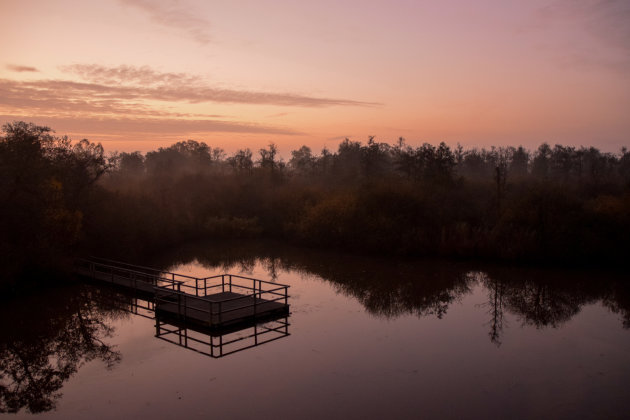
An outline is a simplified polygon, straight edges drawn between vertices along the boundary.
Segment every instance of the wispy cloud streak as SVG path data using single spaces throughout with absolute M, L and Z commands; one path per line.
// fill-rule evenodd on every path
M 0 121 L 10 121 L 24 119 L 34 120 L 39 124 L 49 125 L 53 127 L 62 126 L 71 131 L 86 132 L 98 132 L 116 135 L 125 135 L 131 133 L 138 133 L 162 135 L 183 135 L 193 133 L 208 133 L 212 132 L 221 133 L 267 134 L 282 135 L 300 135 L 301 133 L 288 129 L 260 124 L 204 119 L 148 118 L 130 118 L 118 117 L 98 118 L 94 117 L 46 116 L 27 114 L 16 114 L 0 113 Z
M 113 68 L 94 65 L 74 65 L 72 66 L 63 66 L 62 70 L 72 73 L 87 81 L 83 82 L 63 80 L 43 80 L 25 81 L 1 80 L 0 84 L 8 99 L 13 98 L 16 102 L 22 98 L 61 98 L 72 102 L 83 101 L 144 101 L 148 100 L 168 102 L 179 102 L 195 104 L 212 102 L 224 103 L 309 107 L 350 106 L 376 106 L 380 104 L 375 103 L 335 98 L 315 97 L 289 93 L 265 92 L 215 88 L 205 83 L 202 77 L 180 73 L 165 73 L 157 72 L 147 67 L 138 67 L 122 66 Z
M 118 0 L 124 5 L 134 7 L 141 10 L 149 16 L 151 20 L 160 25 L 177 29 L 184 31 L 196 41 L 201 44 L 206 44 L 210 42 L 211 38 L 208 30 L 211 23 L 203 18 L 196 15 L 192 11 L 182 8 L 179 2 L 164 0 L 160 1 L 148 0 Z
M 6 67 L 8 70 L 16 72 L 40 72 L 37 68 L 30 66 L 8 64 Z
M 210 86 L 203 77 L 184 73 L 168 73 L 156 71 L 148 67 L 136 67 L 130 66 L 108 67 L 93 65 L 61 66 L 61 70 L 73 76 L 75 80 L 49 79 L 27 80 L 0 79 L 0 113 L 7 117 L 35 116 L 53 121 L 65 121 L 64 127 L 74 120 L 96 127 L 107 125 L 109 133 L 113 130 L 147 132 L 194 132 L 212 132 L 216 131 L 250 133 L 287 134 L 295 135 L 300 133 L 287 128 L 234 120 L 229 117 L 199 113 L 176 112 L 179 104 L 223 103 L 303 107 L 356 106 L 373 106 L 379 104 L 343 99 L 313 97 L 289 93 L 263 92 L 229 89 L 221 89 Z
M 132 84 L 144 86 L 153 86 L 157 85 L 168 86 L 185 86 L 198 85 L 204 83 L 203 77 L 184 73 L 180 73 L 158 72 L 147 66 L 140 67 L 123 65 L 115 67 L 107 67 L 94 64 L 73 64 L 59 67 L 61 70 L 67 73 L 71 73 L 89 82 L 105 84 Z
M 566 53 L 565 61 L 576 64 L 601 66 L 627 73 L 630 68 L 630 2 L 626 0 L 557 0 L 538 10 L 538 16 L 542 23 L 548 27 L 560 23 L 570 23 L 590 34 L 602 47 L 622 52 L 613 56 L 608 56 L 599 48 L 589 48 L 582 45 L 575 45 L 570 52 Z

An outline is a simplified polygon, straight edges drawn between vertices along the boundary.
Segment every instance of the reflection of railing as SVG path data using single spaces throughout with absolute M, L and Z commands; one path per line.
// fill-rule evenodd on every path
M 225 332 L 217 335 L 204 330 L 196 329 L 186 325 L 175 323 L 158 317 L 156 319 L 156 337 L 166 341 L 214 358 L 219 358 L 289 336 L 289 324 L 287 316 L 231 332 Z
M 134 295 L 130 296 L 113 295 L 111 301 L 107 303 L 113 308 L 120 310 L 149 319 L 155 319 L 155 301 L 151 298 L 142 298 Z

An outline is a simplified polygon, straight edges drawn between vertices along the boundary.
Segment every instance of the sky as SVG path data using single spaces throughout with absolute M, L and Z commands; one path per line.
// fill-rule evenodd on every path
M 404 136 L 408 145 L 443 142 L 468 148 L 513 145 L 533 149 L 542 143 L 597 147 L 613 153 L 630 144 L 630 0 L 465 0 L 311 1 L 113 0 L 0 0 L 0 124 L 20 119 L 52 127 L 58 135 L 101 142 L 107 151 L 149 151 L 191 138 L 231 152 L 248 147 L 255 151 L 273 142 L 284 155 L 305 144 L 317 152 L 324 147 L 334 151 L 342 138 L 365 142 L 369 135 L 389 144 Z

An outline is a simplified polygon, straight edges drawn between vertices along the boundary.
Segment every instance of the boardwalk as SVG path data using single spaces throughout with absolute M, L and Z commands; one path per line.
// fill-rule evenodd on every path
M 213 331 L 238 328 L 249 324 L 289 315 L 288 292 L 289 286 L 237 275 L 226 274 L 203 278 L 198 278 L 160 270 L 101 259 L 91 259 L 77 261 L 76 271 L 79 275 L 108 283 L 153 297 L 155 302 L 155 310 L 161 317 L 194 325 Z

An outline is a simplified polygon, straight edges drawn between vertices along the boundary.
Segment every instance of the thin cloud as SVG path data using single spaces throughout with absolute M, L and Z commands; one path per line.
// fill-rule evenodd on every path
M 108 67 L 92 64 L 75 64 L 73 65 L 60 66 L 60 70 L 77 75 L 82 79 L 90 82 L 104 84 L 132 84 L 144 86 L 153 86 L 157 85 L 166 86 L 198 85 L 203 83 L 204 79 L 200 76 L 183 73 L 168 73 L 156 71 L 147 66 L 138 67 L 122 65 L 117 67 Z
M 197 42 L 203 45 L 208 44 L 211 39 L 208 30 L 210 23 L 205 19 L 196 15 L 191 11 L 180 6 L 179 2 L 170 0 L 157 1 L 143 0 L 119 0 L 123 5 L 133 7 L 139 9 L 148 15 L 152 21 L 163 26 L 169 27 L 184 31 Z
M 9 70 L 16 72 L 38 72 L 40 71 L 36 68 L 31 66 L 15 65 L 9 64 L 5 67 Z
M 39 115 L 27 114 L 0 114 L 0 121 L 5 122 L 17 120 L 32 120 L 44 125 L 56 127 L 62 126 L 66 130 L 76 132 L 102 132 L 111 135 L 119 134 L 123 135 L 131 133 L 138 134 L 160 134 L 185 135 L 191 133 L 209 133 L 213 132 L 230 133 L 289 135 L 300 135 L 301 133 L 288 129 L 258 124 L 202 119 L 134 118 L 112 117 L 108 118 L 90 117 L 67 117 L 49 116 L 43 117 Z
M 333 136 L 335 137 L 330 137 L 325 140 L 327 141 L 342 141 L 346 139 L 350 139 L 354 136 Z
M 78 76 L 86 82 L 79 82 L 60 80 L 45 80 L 24 82 L 23 86 L 45 91 L 58 91 L 66 94 L 95 95 L 99 98 L 134 100 L 155 100 L 169 102 L 205 103 L 209 102 L 306 107 L 352 106 L 379 106 L 379 103 L 360 101 L 338 98 L 315 97 L 291 93 L 254 91 L 216 88 L 209 85 L 202 76 L 183 73 L 166 73 L 156 71 L 146 66 L 140 67 L 128 66 L 108 67 L 96 65 L 70 65 L 60 67 L 61 70 Z
M 7 109 L 36 111 L 40 115 L 67 115 L 88 114 L 111 115 L 117 114 L 153 117 L 186 118 L 196 117 L 211 118 L 222 118 L 226 116 L 216 115 L 172 112 L 167 110 L 160 110 L 140 102 L 130 102 L 124 99 L 103 97 L 86 95 L 82 93 L 78 94 L 70 91 L 64 92 L 62 88 L 52 89 L 43 88 L 41 84 L 30 84 L 0 79 L 0 105 Z
M 165 73 L 156 71 L 148 67 L 134 67 L 130 66 L 106 67 L 95 65 L 71 65 L 61 69 L 79 78 L 75 80 L 48 79 L 30 80 L 0 79 L 0 113 L 9 118 L 45 118 L 53 125 L 68 126 L 76 123 L 92 130 L 102 129 L 109 133 L 131 131 L 154 133 L 221 132 L 296 135 L 301 133 L 287 128 L 234 120 L 225 116 L 194 113 L 177 112 L 178 104 L 223 103 L 251 104 L 306 107 L 351 106 L 373 106 L 379 104 L 343 99 L 315 97 L 289 93 L 263 92 L 216 88 L 209 86 L 203 77 L 182 73 Z
M 123 86 L 114 86 L 95 83 L 87 83 L 59 80 L 16 81 L 7 79 L 0 79 L 0 87 L 4 94 L 9 96 L 1 99 L 20 102 L 22 98 L 36 100 L 43 98 L 56 98 L 72 102 L 81 102 L 100 103 L 104 101 L 134 101 L 153 100 L 167 102 L 182 102 L 194 104 L 213 102 L 218 103 L 228 103 L 308 107 L 351 106 L 375 106 L 379 104 L 342 99 L 312 97 L 286 93 L 273 93 L 197 87 L 169 87 L 165 86 L 153 87 Z
M 595 66 L 604 67 L 625 73 L 630 69 L 630 3 L 626 0 L 556 0 L 556 1 L 538 10 L 538 18 L 544 27 L 550 27 L 559 23 L 569 23 L 589 34 L 599 44 L 600 48 L 596 48 L 592 46 L 574 45 L 571 51 L 566 52 L 562 61 L 569 65 Z M 606 48 L 607 52 L 601 50 L 602 46 Z
M 540 15 L 543 19 L 552 20 L 558 19 L 577 22 L 595 37 L 610 46 L 622 49 L 630 55 L 630 3 L 626 0 L 557 0 L 540 10 Z

